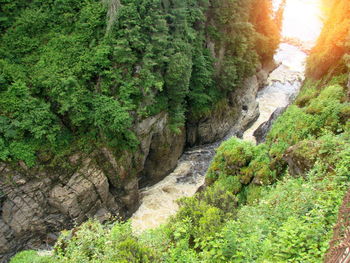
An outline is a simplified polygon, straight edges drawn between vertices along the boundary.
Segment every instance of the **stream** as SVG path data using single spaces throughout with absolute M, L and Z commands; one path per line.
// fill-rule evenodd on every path
M 233 136 L 226 136 L 223 140 L 207 145 L 195 147 L 184 152 L 175 170 L 161 181 L 154 185 L 140 190 L 141 202 L 139 209 L 135 212 L 131 218 L 132 227 L 134 232 L 139 233 L 145 230 L 154 228 L 166 222 L 167 219 L 178 211 L 179 207 L 176 200 L 182 197 L 186 197 L 193 196 L 204 183 L 205 179 L 205 174 L 215 154 L 215 150 L 224 141 Z M 253 133 L 261 124 L 269 120 L 275 110 L 282 107 L 286 107 L 291 103 L 298 93 L 304 79 L 305 63 L 307 55 L 302 50 L 306 49 L 282 42 L 274 57 L 275 60 L 279 66 L 269 75 L 266 86 L 259 91 L 256 98 L 259 104 L 260 116 L 243 135 L 244 140 L 256 143 Z M 320 17 L 319 8 L 316 4 L 317 0 L 287 0 L 287 4 L 285 10 L 282 33 L 283 37 L 291 37 L 296 38 L 304 43 L 308 47 L 312 46 L 320 32 L 322 25 Z M 314 15 L 308 14 L 307 22 L 302 20 L 298 14 L 294 9 L 300 9 L 301 12 L 313 10 Z M 277 5 L 281 0 L 275 0 L 273 4 Z M 299 25 L 296 31 L 296 25 Z

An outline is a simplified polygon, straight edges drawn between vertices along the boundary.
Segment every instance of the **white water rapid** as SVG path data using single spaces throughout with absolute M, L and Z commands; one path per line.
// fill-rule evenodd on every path
M 147 229 L 154 228 L 165 222 L 172 215 L 179 209 L 176 200 L 182 197 L 194 195 L 200 186 L 203 185 L 206 171 L 215 153 L 215 149 L 220 145 L 221 141 L 213 144 L 194 148 L 186 151 L 181 158 L 175 171 L 158 183 L 152 186 L 140 190 L 141 200 L 141 205 L 131 218 L 133 228 L 134 232 L 139 233 Z M 304 78 L 305 60 L 307 55 L 303 52 L 301 47 L 298 47 L 282 42 L 275 56 L 275 60 L 279 65 L 270 75 L 268 79 L 268 85 L 259 92 L 256 99 L 259 103 L 260 116 L 256 121 L 244 134 L 242 139 L 255 142 L 253 132 L 263 123 L 268 121 L 273 112 L 278 108 L 288 106 L 297 94 Z M 282 31 L 283 37 L 290 37 L 298 39 L 308 47 L 315 41 L 320 32 L 322 24 L 320 17 L 320 9 L 317 5 L 318 0 L 287 0 Z M 276 7 L 281 0 L 275 0 Z

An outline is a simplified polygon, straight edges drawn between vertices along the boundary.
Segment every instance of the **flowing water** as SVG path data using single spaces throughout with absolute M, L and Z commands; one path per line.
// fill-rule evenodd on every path
M 203 185 L 206 171 L 215 153 L 215 149 L 219 146 L 221 141 L 212 144 L 198 147 L 186 151 L 181 158 L 175 171 L 166 177 L 165 179 L 154 185 L 140 190 L 141 200 L 141 205 L 131 218 L 133 229 L 137 234 L 147 229 L 154 228 L 165 222 L 171 215 L 175 214 L 179 207 L 176 200 L 182 197 L 193 196 L 199 188 Z M 279 65 L 269 76 L 267 86 L 260 91 L 257 96 L 257 100 L 259 104 L 260 115 L 256 122 L 244 133 L 243 139 L 248 141 L 255 142 L 253 134 L 256 129 L 263 123 L 269 120 L 272 113 L 278 108 L 288 106 L 298 92 L 304 77 L 305 61 L 307 55 L 302 51 L 304 49 L 282 42 L 274 58 Z M 320 18 L 319 9 L 317 6 L 317 0 L 287 0 L 284 18 L 283 29 L 283 36 L 296 38 L 301 41 L 307 46 L 314 42 L 319 34 L 322 24 Z M 308 9 L 307 21 L 302 21 L 300 14 L 305 13 Z M 275 0 L 276 7 L 281 0 Z M 229 139 L 229 135 L 225 139 Z
M 260 113 L 259 117 L 250 128 L 246 130 L 243 136 L 243 139 L 248 141 L 255 142 L 255 138 L 253 135 L 254 131 L 262 124 L 267 121 L 275 110 L 279 108 L 283 108 L 289 105 L 290 103 L 295 97 L 298 92 L 304 77 L 303 73 L 304 71 L 304 62 L 306 58 L 306 54 L 294 46 L 282 42 L 275 56 L 276 62 L 280 63 L 279 67 L 272 72 L 269 76 L 267 86 L 258 93 L 257 100 L 259 103 L 259 109 Z

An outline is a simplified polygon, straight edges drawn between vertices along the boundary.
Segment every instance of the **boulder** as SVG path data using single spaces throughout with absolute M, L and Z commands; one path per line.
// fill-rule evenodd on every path
M 266 136 L 267 134 L 270 130 L 273 124 L 278 117 L 283 114 L 287 107 L 279 107 L 273 112 L 268 121 L 267 121 L 263 123 L 254 131 L 253 135 L 256 139 L 256 142 L 259 144 L 265 142 Z
M 288 148 L 283 157 L 283 158 L 288 164 L 289 174 L 296 177 L 299 176 L 306 176 L 307 172 L 313 167 L 317 159 L 319 149 L 320 145 L 318 141 L 302 141 L 297 144 L 292 146 Z

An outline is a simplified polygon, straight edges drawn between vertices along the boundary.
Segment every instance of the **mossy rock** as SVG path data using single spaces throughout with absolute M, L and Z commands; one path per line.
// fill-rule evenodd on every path
M 262 187 L 254 184 L 251 184 L 247 187 L 246 192 L 246 200 L 247 204 L 252 204 L 258 200 L 260 200 L 259 199 L 261 195 Z
M 314 165 L 317 159 L 318 152 L 319 148 L 319 144 L 314 141 L 303 141 L 289 148 L 286 152 L 283 158 L 288 163 L 289 169 L 289 174 L 293 176 L 302 176 L 306 174 Z

